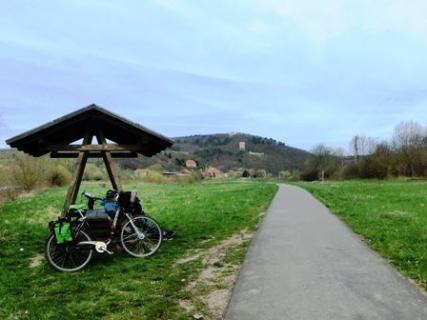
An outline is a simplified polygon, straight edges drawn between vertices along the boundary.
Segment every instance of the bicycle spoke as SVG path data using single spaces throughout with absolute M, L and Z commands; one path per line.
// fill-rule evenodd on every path
M 138 238 L 136 237 L 138 236 L 134 233 L 131 234 L 123 238 L 123 240 L 126 240 L 131 238 L 132 237 Z
M 61 267 L 63 268 L 65 264 L 66 258 L 67 260 L 68 253 L 65 253 L 64 257 L 62 261 Z
M 53 261 L 57 264 L 59 264 L 62 260 L 64 257 L 64 255 L 57 255 L 54 259 L 53 257 Z
M 74 267 L 78 266 L 77 265 L 75 262 L 72 254 L 70 254 L 70 259 Z
M 68 272 L 80 270 L 82 268 L 89 262 L 91 258 L 93 253 L 93 249 L 84 247 L 80 247 L 73 243 L 67 244 L 57 245 L 54 239 L 53 234 L 47 243 L 46 251 L 47 250 L 48 261 L 52 266 L 61 271 L 68 271 Z M 76 241 L 91 241 L 90 237 L 82 231 L 77 237 Z
M 127 222 L 122 229 L 121 238 L 122 245 L 127 252 L 131 255 L 139 257 L 149 256 L 156 252 L 159 247 L 161 243 L 162 238 L 160 229 L 154 221 L 147 217 L 136 217 L 131 221 Z M 138 233 L 142 233 L 144 235 L 143 239 L 138 238 Z M 129 230 L 130 227 L 132 231 L 135 231 L 130 233 L 125 230 Z M 135 229 L 138 231 L 136 233 Z

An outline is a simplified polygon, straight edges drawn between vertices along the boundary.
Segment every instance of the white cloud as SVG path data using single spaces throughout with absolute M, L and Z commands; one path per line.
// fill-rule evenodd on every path
M 423 35 L 427 35 L 427 21 L 426 17 L 427 7 L 427 1 L 423 0 L 378 0 L 374 1 L 368 0 L 325 0 L 321 1 L 311 0 L 253 0 L 257 11 L 272 13 L 286 19 L 305 34 L 309 38 L 313 41 L 326 41 L 342 35 L 349 31 L 357 29 L 376 33 L 379 32 L 396 32 L 406 34 Z
M 313 40 L 321 41 L 338 36 L 345 32 L 348 27 L 349 13 L 347 7 L 348 2 L 344 2 L 339 0 L 311 1 L 281 0 L 255 0 L 255 4 L 259 11 L 267 11 L 288 19 L 299 29 L 305 33 L 309 37 Z

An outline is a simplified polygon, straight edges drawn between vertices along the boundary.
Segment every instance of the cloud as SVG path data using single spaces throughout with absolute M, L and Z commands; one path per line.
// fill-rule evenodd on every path
M 427 20 L 423 17 L 427 9 L 426 1 L 380 0 L 317 1 L 291 0 L 249 0 L 217 1 L 163 0 L 116 2 L 82 1 L 67 2 L 31 2 L 31 6 L 23 6 L 21 2 L 6 2 L 0 16 L 0 112 L 14 134 L 92 102 L 96 102 L 124 115 L 172 136 L 198 132 L 241 131 L 272 137 L 305 148 L 322 141 L 344 146 L 354 133 L 385 135 L 388 129 L 401 119 L 415 118 L 427 123 L 426 103 L 427 64 L 425 58 L 427 47 Z
M 254 0 L 259 11 L 268 11 L 272 14 L 276 14 L 283 18 L 288 20 L 308 37 L 312 40 L 317 41 L 324 41 L 341 35 L 346 32 L 349 27 L 349 13 L 347 10 L 347 2 L 339 0 L 311 1 L 285 0 Z
M 411 1 L 403 0 L 379 0 L 375 1 L 365 0 L 325 0 L 321 1 L 311 0 L 253 0 L 258 11 L 262 12 L 267 11 L 271 14 L 276 15 L 288 20 L 301 31 L 312 41 L 322 42 L 332 40 L 355 30 L 364 30 L 365 32 L 378 33 L 386 32 L 407 33 L 417 35 L 427 35 L 427 19 L 425 19 L 425 12 L 427 12 L 427 2 L 423 0 L 415 0 Z M 421 39 L 425 42 L 427 39 Z

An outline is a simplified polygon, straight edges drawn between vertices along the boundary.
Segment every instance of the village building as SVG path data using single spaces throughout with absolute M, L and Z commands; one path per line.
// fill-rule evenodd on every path
M 191 159 L 187 160 L 186 160 L 185 164 L 186 168 L 190 169 L 194 169 L 197 168 L 197 164 L 196 161 L 195 161 Z
M 202 172 L 202 176 L 205 178 L 214 178 L 225 177 L 225 174 L 220 170 L 214 167 L 210 166 L 209 166 Z
M 242 142 L 239 142 L 239 150 L 241 151 L 245 151 L 246 149 L 246 145 L 244 141 L 240 141 Z

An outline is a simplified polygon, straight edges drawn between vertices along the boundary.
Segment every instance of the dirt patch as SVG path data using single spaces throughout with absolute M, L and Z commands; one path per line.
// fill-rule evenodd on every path
M 30 259 L 30 263 L 29 267 L 31 268 L 35 268 L 41 265 L 42 261 L 44 260 L 44 256 L 42 254 L 38 253 Z
M 188 312 L 192 312 L 195 308 L 191 301 L 187 300 L 180 300 L 179 303 L 180 307 L 184 309 L 184 310 Z
M 201 255 L 201 253 L 193 253 L 192 255 L 185 258 L 180 259 L 176 261 L 175 266 L 178 265 L 183 264 L 197 260 Z
M 253 234 L 246 229 L 243 230 L 227 239 L 224 240 L 217 245 L 206 250 L 202 251 L 199 250 L 192 254 L 184 258 L 177 260 L 175 264 L 184 264 L 189 262 L 194 261 L 202 257 L 204 264 L 213 264 L 223 259 L 226 249 L 240 245 L 246 241 L 252 238 Z
M 207 295 L 204 300 L 206 304 L 207 307 L 211 313 L 213 319 L 222 319 L 225 309 L 231 296 L 231 289 L 219 289 L 221 290 L 216 290 Z
M 176 261 L 175 266 L 201 259 L 204 267 L 196 279 L 189 282 L 185 289 L 186 291 L 191 292 L 193 296 L 201 299 L 206 309 L 204 313 L 203 319 L 212 320 L 221 320 L 231 296 L 231 292 L 241 265 L 225 263 L 224 259 L 228 250 L 236 249 L 243 245 L 252 238 L 253 234 L 245 229 L 240 232 L 222 241 L 217 245 L 202 251 L 198 250 L 184 258 Z M 199 315 L 201 310 L 198 310 L 193 302 L 189 300 L 182 300 L 178 303 L 186 312 L 196 312 L 195 315 Z

